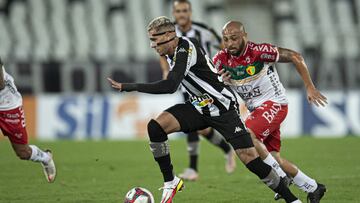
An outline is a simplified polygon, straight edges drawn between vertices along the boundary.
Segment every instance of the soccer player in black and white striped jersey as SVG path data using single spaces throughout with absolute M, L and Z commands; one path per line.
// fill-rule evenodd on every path
M 204 49 L 207 56 L 211 57 L 217 50 L 221 48 L 221 38 L 215 31 L 204 24 L 192 21 L 191 16 L 192 16 L 191 3 L 187 0 L 175 0 L 173 3 L 172 12 L 175 22 L 175 29 L 177 37 L 184 37 L 196 39 Z M 198 161 L 200 142 L 199 135 L 203 135 L 203 137 L 215 146 L 219 148 L 224 152 L 225 158 L 225 169 L 227 173 L 232 173 L 235 169 L 236 165 L 234 153 L 231 147 L 217 131 L 211 128 L 207 128 L 202 130 L 187 133 L 187 148 L 189 156 L 189 167 L 184 170 L 179 176 L 184 179 L 194 181 L 199 178 Z M 160 63 L 164 77 L 165 79 L 169 71 L 169 66 L 166 59 L 163 55 L 160 59 Z M 181 89 L 183 94 L 184 100 L 185 102 L 189 99 L 183 86 Z
M 140 83 L 120 83 L 108 78 L 113 88 L 122 91 L 135 91 L 153 94 L 161 94 L 174 93 L 182 83 L 189 95 L 190 100 L 185 103 L 175 105 L 167 109 L 163 112 L 155 119 L 150 120 L 148 124 L 148 131 L 150 142 L 150 147 L 154 157 L 159 166 L 163 176 L 164 182 L 162 198 L 161 203 L 171 203 L 176 193 L 183 188 L 184 182 L 173 173 L 173 166 L 171 162 L 168 140 L 168 134 L 175 132 L 189 132 L 211 127 L 219 131 L 232 146 L 239 158 L 246 166 L 249 170 L 255 174 L 270 188 L 275 192 L 279 193 L 287 202 L 301 202 L 291 192 L 284 182 L 270 166 L 266 164 L 260 159 L 251 139 L 249 133 L 244 126 L 238 114 L 238 108 L 235 96 L 231 89 L 221 81 L 214 66 L 204 50 L 196 40 L 191 40 L 185 37 L 177 37 L 175 33 L 175 27 L 169 18 L 162 16 L 151 21 L 148 26 L 148 35 L 151 42 L 151 47 L 155 49 L 160 55 L 166 56 L 170 67 L 170 71 L 166 79 L 151 83 L 142 84 Z

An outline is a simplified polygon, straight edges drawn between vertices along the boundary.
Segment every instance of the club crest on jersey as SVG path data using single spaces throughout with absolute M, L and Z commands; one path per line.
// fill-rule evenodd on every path
M 188 50 L 188 53 L 191 54 L 192 53 L 192 49 L 191 46 Z
M 255 74 L 255 66 L 249 66 L 246 68 L 246 72 L 250 75 L 251 75 L 251 76 Z
M 213 98 L 212 98 L 206 93 L 200 96 L 192 96 L 190 99 L 191 104 L 198 107 L 203 107 L 211 105 L 214 101 Z

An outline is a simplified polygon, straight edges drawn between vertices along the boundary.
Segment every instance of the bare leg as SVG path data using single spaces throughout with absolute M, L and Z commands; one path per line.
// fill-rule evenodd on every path
M 16 154 L 20 159 L 25 160 L 30 160 L 36 162 L 41 162 L 45 164 L 47 164 L 51 159 L 51 157 L 45 152 L 34 145 L 22 144 L 11 143 L 14 150 Z
M 282 168 L 278 162 L 268 151 L 265 145 L 258 139 L 257 138 L 251 129 L 248 129 L 250 133 L 252 140 L 256 149 L 259 154 L 260 158 L 267 164 L 273 168 L 280 177 L 285 177 L 286 175 Z
M 237 155 L 250 171 L 257 175 L 267 186 L 277 193 L 281 194 L 287 202 L 292 202 L 298 199 L 291 193 L 291 192 L 287 187 L 287 186 L 276 172 L 270 166 L 266 164 L 260 159 L 255 147 L 251 147 L 249 148 L 239 149 L 235 150 Z
M 171 114 L 167 112 L 163 112 L 154 120 L 156 120 L 167 134 L 175 132 L 180 131 L 180 125 L 176 118 Z
M 160 169 L 163 176 L 164 182 L 162 198 L 162 202 L 171 202 L 176 192 L 182 190 L 183 186 L 183 181 L 179 178 L 174 175 L 173 170 L 173 166 L 171 162 L 170 153 L 167 134 L 180 130 L 180 125 L 176 118 L 171 114 L 167 112 L 163 112 L 155 120 L 151 120 L 148 124 L 148 132 L 150 140 L 150 147 L 153 154 L 155 160 L 158 164 Z
M 30 145 L 24 144 L 19 144 L 11 143 L 13 149 L 16 154 L 20 159 L 25 160 L 29 160 L 31 156 L 32 152 L 32 149 L 28 146 Z
M 56 169 L 55 164 L 52 158 L 52 154 L 50 150 L 49 150 L 45 152 L 40 149 L 36 146 L 35 145 L 21 144 L 11 143 L 14 150 L 16 154 L 20 159 L 25 160 L 29 160 L 35 162 L 40 162 L 43 168 L 44 173 L 47 180 L 50 183 L 54 182 L 54 181 L 56 177 Z
M 294 183 L 297 187 L 305 192 L 309 193 L 313 192 L 317 189 L 318 185 L 316 181 L 305 174 L 294 164 L 287 160 L 281 157 L 279 152 L 271 152 L 271 153 L 279 163 L 282 169 L 293 178 Z
M 264 144 L 260 141 L 257 139 L 255 135 L 251 129 L 248 129 L 248 131 L 249 131 L 254 145 L 261 159 L 264 160 L 269 154 L 269 153 L 266 148 Z
M 279 152 L 271 152 L 272 155 L 277 161 L 280 165 L 283 170 L 289 175 L 292 177 L 295 177 L 298 172 L 298 167 L 289 161 L 281 157 Z
M 173 168 L 171 161 L 167 134 L 181 130 L 180 129 L 180 125 L 176 118 L 171 114 L 167 112 L 162 112 L 155 120 L 151 120 L 148 124 L 148 132 L 150 140 L 150 147 L 155 159 L 158 163 L 164 179 L 164 182 L 172 181 L 174 179 Z
M 207 128 L 205 129 L 197 132 L 202 135 L 203 135 L 205 139 L 206 139 L 211 143 L 222 150 L 224 152 L 225 156 L 225 169 L 227 173 L 233 173 L 236 167 L 235 155 L 233 150 L 231 146 L 220 133 L 215 130 L 211 128 Z

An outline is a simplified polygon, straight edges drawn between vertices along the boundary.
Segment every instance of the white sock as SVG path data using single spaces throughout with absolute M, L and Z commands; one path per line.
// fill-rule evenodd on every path
M 285 177 L 286 175 L 286 174 L 281 168 L 279 164 L 273 156 L 269 153 L 267 157 L 263 160 L 266 164 L 272 167 L 280 177 Z
M 300 170 L 298 168 L 298 173 L 296 175 L 293 179 L 295 185 L 305 192 L 310 193 L 315 191 L 317 187 L 317 184 L 315 180 L 309 177 Z
M 41 162 L 45 164 L 47 164 L 51 159 L 51 157 L 46 153 L 37 147 L 38 146 L 33 145 L 29 145 L 29 146 L 32 150 L 32 154 L 31 155 L 30 160 L 36 162 Z

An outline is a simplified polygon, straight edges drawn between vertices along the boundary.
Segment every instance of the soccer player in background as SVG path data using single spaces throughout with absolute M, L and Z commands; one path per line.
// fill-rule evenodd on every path
M 215 31 L 204 24 L 192 21 L 191 17 L 192 17 L 191 3 L 187 0 L 175 0 L 173 2 L 172 13 L 175 20 L 175 29 L 177 37 L 183 37 L 194 38 L 198 40 L 208 56 L 211 57 L 215 52 L 221 48 L 221 38 Z M 225 153 L 225 169 L 227 173 L 232 173 L 236 167 L 234 153 L 231 147 L 217 131 L 211 128 L 207 128 L 202 130 L 187 133 L 187 148 L 189 156 L 189 166 L 178 176 L 186 180 L 196 181 L 199 177 L 198 169 L 199 143 L 199 135 L 203 135 L 204 138 L 214 145 L 220 148 Z M 165 56 L 160 56 L 160 65 L 163 73 L 163 77 L 165 80 L 170 69 Z M 184 100 L 185 102 L 189 99 L 185 89 L 181 88 Z
M 312 203 L 319 202 L 326 190 L 325 185 L 316 183 L 316 181 L 305 174 L 292 163 L 280 156 L 281 139 L 280 138 L 280 125 L 287 115 L 288 107 L 288 101 L 285 94 L 285 90 L 279 79 L 274 63 L 292 63 L 294 64 L 306 87 L 307 98 L 309 102 L 318 106 L 325 106 L 327 99 L 315 87 L 312 81 L 306 64 L 301 54 L 289 49 L 278 47 L 265 43 L 257 44 L 248 40 L 243 24 L 241 22 L 231 21 L 224 26 L 222 33 L 225 48 L 217 53 L 214 58 L 213 62 L 222 75 L 223 79 L 231 84 L 232 88 L 237 92 L 245 103 L 247 108 L 251 112 L 246 119 L 245 124 L 253 138 L 254 145 L 258 150 L 260 156 L 264 162 L 271 166 L 273 166 L 281 177 L 285 177 L 287 174 L 292 177 L 295 185 L 308 194 L 308 199 Z M 274 197 L 279 200 L 279 195 Z
M 47 150 L 43 151 L 34 145 L 28 145 L 28 137 L 26 129 L 25 118 L 24 112 L 22 106 L 22 96 L 18 91 L 15 85 L 13 77 L 6 72 L 1 59 L 0 60 L 0 64 L 1 68 L 0 73 L 0 129 L 4 135 L 8 137 L 11 143 L 13 149 L 18 157 L 23 160 L 30 160 L 34 162 L 40 162 L 43 168 L 44 173 L 47 180 L 50 183 L 54 182 L 56 175 L 56 170 L 51 151 Z
M 163 175 L 164 183 L 161 203 L 171 203 L 175 194 L 182 189 L 184 183 L 181 179 L 174 175 L 170 155 L 168 139 L 168 134 L 175 132 L 189 132 L 211 127 L 219 131 L 232 146 L 240 159 L 250 171 L 257 175 L 266 185 L 274 191 L 282 195 L 286 202 L 301 202 L 291 192 L 286 185 L 283 179 L 268 165 L 261 160 L 253 144 L 250 136 L 242 123 L 237 111 L 238 106 L 233 91 L 219 79 L 217 72 L 211 61 L 197 40 L 184 37 L 177 37 L 175 31 L 175 26 L 169 18 L 162 16 L 152 20 L 149 24 L 147 29 L 151 45 L 161 56 L 166 56 L 170 67 L 170 71 L 166 79 L 156 82 L 143 84 L 137 83 L 120 83 L 108 78 L 112 87 L 120 91 L 124 91 L 128 92 L 135 91 L 154 94 L 163 94 L 174 93 L 182 83 L 189 95 L 190 100 L 185 103 L 174 105 L 163 112 L 155 119 L 151 119 L 148 125 L 148 131 L 150 142 L 150 147 L 153 154 L 154 158 L 158 164 Z

